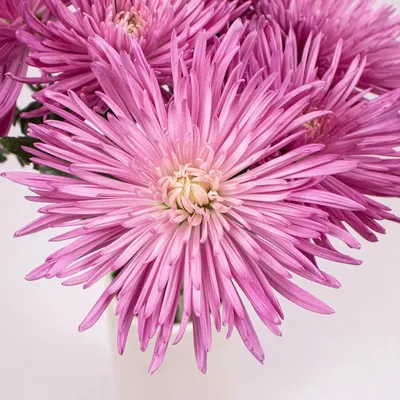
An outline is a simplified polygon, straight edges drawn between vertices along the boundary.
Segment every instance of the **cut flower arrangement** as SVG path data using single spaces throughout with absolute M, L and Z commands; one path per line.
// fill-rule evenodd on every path
M 391 6 L 375 7 L 375 1 L 355 0 L 71 0 L 0 0 L 0 126 L 1 162 L 15 154 L 27 171 L 3 173 L 3 177 L 28 187 L 33 194 L 26 199 L 39 203 L 41 216 L 15 233 L 17 237 L 52 228 L 63 228 L 64 232 L 50 240 L 67 243 L 26 276 L 26 280 L 61 278 L 64 286 L 81 285 L 87 289 L 109 275 L 114 277 L 78 329 L 82 331 L 92 327 L 115 298 L 118 321 L 118 350 L 122 355 L 129 333 L 138 335 L 143 352 L 152 338 L 156 342 L 149 372 L 153 373 L 162 365 L 169 343 L 178 344 L 190 323 L 198 368 L 205 373 L 213 335 L 239 333 L 249 351 L 263 364 L 265 355 L 243 301 L 244 297 L 265 326 L 278 336 L 284 315 L 276 293 L 306 309 L 323 314 L 334 313 L 330 307 L 292 282 L 293 274 L 331 288 L 340 288 L 339 281 L 319 267 L 319 259 L 354 265 L 362 262 L 336 249 L 334 241 L 359 250 L 358 236 L 375 243 L 384 231 L 381 221 L 400 221 L 380 199 L 400 196 L 400 163 L 397 148 L 400 144 L 400 18 Z M 15 107 L 23 84 L 32 88 L 32 103 L 22 111 Z M 7 137 L 13 123 L 21 128 L 19 137 Z M 171 337 L 179 308 L 178 334 Z M 28 66 L 40 72 L 28 78 Z

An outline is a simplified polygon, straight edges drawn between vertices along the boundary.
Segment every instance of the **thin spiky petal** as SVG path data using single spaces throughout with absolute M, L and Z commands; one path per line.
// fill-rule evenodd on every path
M 124 50 L 133 55 L 133 43 L 138 41 L 149 63 L 157 72 L 158 81 L 162 84 L 171 83 L 170 44 L 172 32 L 176 32 L 179 51 L 183 52 L 185 61 L 190 62 L 194 40 L 200 30 L 207 29 L 207 38 L 211 38 L 224 29 L 230 19 L 235 17 L 240 10 L 236 8 L 236 2 L 209 0 L 117 0 L 112 2 L 100 0 L 72 0 L 73 7 L 68 7 L 57 0 L 42 0 L 51 12 L 53 18 L 46 23 L 38 19 L 27 3 L 23 2 L 23 16 L 30 28 L 30 33 L 19 32 L 19 39 L 29 47 L 30 53 L 27 61 L 30 65 L 40 68 L 43 73 L 42 77 L 29 79 L 30 82 L 50 85 L 50 90 L 64 93 L 68 90 L 74 90 L 89 105 L 102 112 L 107 109 L 94 92 L 101 89 L 91 69 L 92 60 L 104 57 L 102 46 L 88 48 L 91 39 L 98 35 L 118 51 Z M 34 95 L 37 100 L 44 102 L 44 90 Z
M 337 195 L 359 204 L 364 208 L 345 210 L 345 202 L 339 200 L 342 209 L 338 210 L 323 201 L 321 195 L 317 202 L 314 196 L 294 193 L 291 198 L 317 206 L 328 213 L 333 226 L 341 230 L 345 227 L 344 223 L 350 226 L 364 238 L 370 241 L 377 241 L 377 234 L 386 232 L 379 222 L 386 220 L 398 221 L 387 206 L 370 197 L 400 197 L 400 162 L 396 148 L 400 145 L 400 90 L 394 90 L 383 95 L 366 97 L 368 91 L 360 92 L 356 90 L 367 64 L 366 58 L 356 57 L 340 80 L 335 80 L 340 65 L 339 61 L 343 50 L 343 42 L 338 43 L 331 64 L 322 78 L 318 77 L 317 63 L 324 46 L 321 34 L 316 35 L 310 34 L 300 57 L 298 51 L 297 37 L 294 30 L 290 30 L 288 35 L 284 35 L 276 23 L 269 24 L 262 20 L 258 24 L 258 41 L 255 47 L 253 62 L 249 64 L 247 80 L 255 79 L 261 66 L 265 66 L 265 70 L 261 76 L 278 75 L 275 87 L 285 86 L 295 91 L 299 91 L 307 84 L 320 82 L 322 86 L 309 104 L 308 111 L 314 112 L 317 117 L 313 122 L 304 124 L 309 133 L 297 139 L 290 141 L 285 151 L 295 149 L 306 144 L 325 144 L 324 152 L 340 154 L 346 161 L 355 161 L 355 168 L 350 171 L 339 171 L 340 163 L 336 173 L 327 173 L 325 178 L 309 190 L 323 192 L 332 199 Z M 331 110 L 330 114 L 320 117 L 316 114 L 321 110 Z
M 22 84 L 11 79 L 8 75 L 12 75 L 21 78 L 26 77 L 27 65 L 24 60 L 28 53 L 26 46 L 17 40 L 17 31 L 26 29 L 26 25 L 23 20 L 20 14 L 20 6 L 21 0 L 1 0 L 0 3 L 0 136 L 6 136 L 10 129 L 14 116 L 16 102 L 21 90 Z M 29 0 L 30 8 L 39 14 L 44 13 L 40 0 Z
M 341 40 L 343 49 L 337 69 L 335 78 L 339 80 L 343 77 L 357 55 L 366 58 L 366 64 L 358 83 L 359 88 L 372 88 L 378 93 L 393 89 L 400 88 L 400 63 L 398 57 L 400 49 L 400 43 L 398 39 L 400 32 L 400 17 L 395 6 L 391 5 L 382 5 L 378 7 L 376 0 L 254 0 L 253 2 L 256 14 L 278 22 L 283 31 L 287 34 L 293 29 L 298 39 L 298 48 L 300 52 L 304 49 L 310 33 L 322 34 L 322 45 L 318 57 L 317 65 L 320 78 L 329 69 L 334 55 L 337 43 Z

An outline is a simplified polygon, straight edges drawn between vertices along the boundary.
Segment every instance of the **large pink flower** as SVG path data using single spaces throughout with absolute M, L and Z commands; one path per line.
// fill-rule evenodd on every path
M 400 43 L 399 39 L 400 29 L 400 15 L 396 15 L 396 7 L 388 5 L 377 8 L 374 0 L 253 0 L 257 13 L 278 22 L 281 27 L 287 34 L 292 27 L 298 40 L 299 49 L 303 48 L 311 32 L 323 34 L 321 50 L 318 55 L 318 61 L 317 65 L 321 76 L 325 73 L 330 66 L 338 40 L 343 40 L 341 57 L 336 72 L 338 78 L 342 78 L 356 56 L 366 57 L 366 63 L 360 78 L 358 85 L 363 88 L 373 87 L 375 91 L 380 92 L 400 87 Z
M 105 111 L 95 93 L 100 87 L 90 67 L 92 58 L 88 50 L 88 41 L 97 34 L 102 37 L 117 50 L 132 52 L 134 42 L 138 41 L 150 65 L 156 71 L 158 79 L 161 83 L 169 83 L 171 72 L 170 57 L 171 35 L 174 30 L 177 35 L 177 40 L 180 50 L 185 52 L 184 60 L 191 59 L 191 50 L 196 36 L 201 29 L 207 29 L 207 37 L 211 38 L 225 28 L 229 20 L 239 13 L 247 5 L 236 8 L 236 1 L 217 0 L 117 0 L 112 2 L 103 0 L 72 0 L 73 8 L 65 6 L 57 0 L 43 0 L 56 19 L 44 24 L 37 19 L 26 5 L 24 15 L 27 22 L 36 35 L 23 33 L 19 37 L 31 48 L 28 63 L 41 69 L 46 75 L 33 82 L 40 83 L 52 83 L 51 90 L 61 92 L 72 90 L 79 93 L 82 99 L 92 107 L 96 105 Z M 37 98 L 42 99 L 42 93 L 38 93 Z
M 339 227 L 344 227 L 344 221 L 366 239 L 372 241 L 377 241 L 376 233 L 384 233 L 385 229 L 377 222 L 386 219 L 400 222 L 399 218 L 390 213 L 390 208 L 369 196 L 400 197 L 400 164 L 399 153 L 395 150 L 400 144 L 400 90 L 396 90 L 380 96 L 371 96 L 366 100 L 367 91 L 357 93 L 355 89 L 369 62 L 364 58 L 356 57 L 350 65 L 343 78 L 335 82 L 345 41 L 338 41 L 331 64 L 319 83 L 323 86 L 310 102 L 309 111 L 328 110 L 332 112 L 305 125 L 308 134 L 291 143 L 284 151 L 290 150 L 306 144 L 317 143 L 325 144 L 325 152 L 341 154 L 345 159 L 357 161 L 358 165 L 354 170 L 328 176 L 315 187 L 328 193 L 340 194 L 360 203 L 366 208 L 362 211 L 340 210 L 327 207 L 321 208 L 330 214 L 330 220 Z M 300 90 L 306 84 L 319 82 L 317 75 L 319 54 L 324 51 L 322 34 L 313 37 L 311 33 L 304 44 L 301 56 L 299 55 L 294 30 L 289 31 L 287 38 L 276 23 L 257 30 L 259 38 L 247 80 L 259 73 L 260 68 L 265 67 L 264 75 L 277 74 L 276 87 L 286 85 L 292 90 Z M 295 194 L 296 201 L 301 199 Z
M 142 349 L 146 349 L 150 339 L 157 334 L 155 349 L 150 371 L 155 371 L 163 361 L 171 335 L 180 291 L 183 290 L 184 309 L 180 332 L 174 342 L 179 342 L 191 318 L 193 324 L 195 351 L 200 371 L 206 371 L 206 357 L 212 342 L 212 320 L 218 333 L 223 325 L 228 325 L 228 337 L 237 329 L 251 353 L 262 363 L 263 351 L 240 296 L 239 289 L 244 293 L 263 322 L 276 334 L 280 335 L 279 325 L 283 316 L 275 291 L 302 307 L 324 314 L 333 313 L 332 309 L 291 282 L 291 272 L 329 287 L 339 287 L 337 280 L 320 269 L 311 259 L 315 256 L 357 265 L 356 260 L 311 241 L 327 235 L 339 237 L 352 247 L 360 246 L 346 231 L 330 223 L 327 212 L 301 203 L 309 201 L 343 210 L 363 210 L 364 206 L 353 200 L 313 187 L 323 176 L 354 169 L 357 162 L 340 160 L 337 154 L 325 152 L 322 144 L 305 144 L 250 170 L 251 165 L 275 154 L 309 132 L 303 126 L 327 115 L 325 111 L 304 112 L 310 105 L 310 95 L 321 86 L 311 84 L 294 91 L 285 89 L 271 90 L 275 77 L 271 76 L 258 82 L 258 77 L 244 85 L 243 76 L 257 35 L 250 33 L 240 51 L 239 43 L 244 27 L 238 22 L 206 53 L 208 32 L 202 32 L 196 42 L 191 69 L 186 66 L 176 38 L 172 40 L 172 70 L 174 93 L 172 100 L 166 106 L 156 76 L 149 66 L 140 47 L 133 42 L 130 54 L 119 54 L 97 36 L 91 45 L 103 49 L 111 65 L 101 60 L 93 65 L 94 74 L 102 86 L 103 94 L 98 94 L 113 112 L 105 119 L 86 106 L 74 93 L 63 94 L 48 92 L 50 110 L 62 116 L 66 121 L 47 121 L 44 125 L 31 126 L 30 135 L 40 141 L 31 152 L 34 162 L 54 168 L 69 175 L 64 177 L 31 173 L 6 173 L 7 178 L 28 186 L 35 195 L 30 200 L 47 204 L 39 210 L 44 215 L 18 232 L 17 236 L 33 233 L 49 227 L 71 227 L 70 231 L 57 237 L 52 241 L 75 240 L 48 257 L 45 263 L 26 276 L 29 281 L 45 277 L 68 278 L 63 285 L 83 284 L 87 288 L 112 271 L 120 271 L 81 325 L 80 330 L 88 329 L 95 323 L 116 295 L 118 299 L 117 313 L 119 317 L 118 348 L 122 352 L 134 317 L 138 317 L 138 331 Z M 227 72 L 238 56 L 241 62 L 227 76 Z

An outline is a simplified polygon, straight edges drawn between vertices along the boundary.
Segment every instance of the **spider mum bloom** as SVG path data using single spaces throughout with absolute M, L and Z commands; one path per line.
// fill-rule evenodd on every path
M 338 79 L 343 77 L 354 59 L 358 55 L 366 58 L 366 63 L 358 83 L 361 88 L 373 88 L 378 93 L 400 87 L 400 62 L 399 58 L 400 46 L 399 36 L 400 32 L 400 15 L 398 15 L 394 6 L 386 5 L 376 8 L 376 0 L 256 0 L 254 2 L 258 15 L 263 15 L 278 22 L 282 29 L 287 33 L 293 28 L 298 41 L 299 49 L 303 48 L 311 32 L 323 34 L 322 44 L 318 57 L 319 76 L 322 76 L 330 67 L 337 43 L 341 38 L 343 41 L 341 57 L 336 72 Z
M 102 37 L 118 51 L 124 50 L 131 54 L 134 42 L 138 41 L 151 67 L 156 70 L 159 81 L 164 84 L 169 82 L 171 73 L 170 59 L 171 33 L 176 30 L 179 48 L 185 51 L 185 61 L 190 60 L 194 38 L 201 29 L 206 29 L 208 38 L 211 38 L 224 28 L 229 20 L 239 14 L 246 4 L 236 8 L 236 2 L 209 0 L 118 0 L 114 1 L 94 0 L 75 0 L 71 2 L 74 7 L 68 7 L 56 0 L 43 0 L 56 19 L 43 24 L 33 14 L 26 2 L 24 8 L 24 16 L 29 26 L 36 34 L 20 34 L 20 40 L 26 43 L 30 49 L 28 64 L 40 68 L 46 75 L 39 79 L 33 80 L 34 83 L 51 83 L 51 90 L 61 92 L 72 90 L 80 93 L 82 99 L 90 106 L 102 106 L 94 92 L 100 88 L 91 69 L 92 58 L 88 51 L 88 40 L 97 34 Z M 39 92 L 36 97 L 40 102 L 43 94 Z M 99 111 L 105 111 L 104 107 Z
M 7 136 L 14 117 L 15 108 L 16 102 L 20 92 L 22 84 L 13 80 L 6 75 L 10 74 L 20 77 L 25 77 L 27 70 L 27 66 L 25 59 L 28 53 L 26 46 L 17 40 L 16 32 L 21 29 L 25 29 L 26 26 L 20 14 L 20 0 L 0 0 L 0 136 Z M 30 0 L 29 4 L 34 13 L 42 11 L 41 2 L 37 0 Z
M 50 255 L 44 263 L 26 277 L 31 280 L 56 277 L 68 279 L 62 284 L 89 287 L 111 271 L 120 271 L 81 325 L 79 330 L 86 330 L 95 323 L 116 295 L 118 299 L 117 312 L 119 316 L 118 347 L 122 354 L 134 316 L 138 318 L 138 332 L 142 350 L 147 348 L 150 338 L 157 336 L 150 372 L 154 372 L 162 363 L 171 337 L 179 295 L 183 291 L 183 317 L 175 343 L 179 342 L 190 319 L 193 324 L 195 353 L 200 370 L 206 372 L 206 356 L 212 345 L 212 321 L 218 333 L 223 325 L 228 325 L 228 338 L 236 327 L 249 351 L 262 363 L 264 359 L 263 351 L 239 293 L 239 289 L 246 295 L 261 320 L 276 334 L 280 335 L 279 325 L 283 316 L 275 291 L 304 308 L 324 314 L 332 314 L 332 309 L 290 281 L 291 272 L 330 287 L 339 287 L 337 280 L 319 269 L 313 261 L 314 255 L 351 264 L 359 262 L 332 249 L 325 249 L 310 240 L 330 233 L 354 247 L 360 246 L 348 233 L 329 222 L 325 211 L 296 202 L 295 197 L 311 198 L 316 203 L 344 209 L 358 210 L 364 207 L 351 199 L 313 189 L 313 185 L 327 174 L 354 169 L 355 161 L 341 161 L 336 154 L 321 153 L 324 145 L 314 144 L 302 146 L 251 170 L 250 166 L 276 152 L 293 140 L 307 133 L 304 124 L 325 115 L 325 111 L 304 113 L 315 85 L 307 85 L 297 91 L 271 90 L 275 77 L 243 83 L 244 69 L 256 39 L 254 32 L 245 39 L 241 63 L 227 76 L 230 63 L 239 53 L 243 25 L 236 21 L 222 40 L 218 39 L 207 53 L 207 32 L 202 32 L 196 42 L 191 69 L 186 66 L 176 38 L 172 40 L 172 68 L 174 96 L 166 106 L 156 77 L 138 44 L 133 47 L 134 57 L 126 53 L 119 54 L 98 36 L 91 45 L 103 47 L 111 64 L 99 60 L 92 67 L 104 93 L 99 95 L 112 111 L 106 120 L 89 108 L 72 91 L 67 95 L 51 92 L 47 94 L 53 102 L 45 104 L 66 121 L 51 121 L 30 128 L 30 135 L 40 140 L 31 152 L 35 162 L 49 166 L 70 175 L 62 177 L 32 173 L 6 173 L 7 178 L 28 186 L 36 195 L 28 199 L 49 204 L 39 209 L 44 215 L 18 232 L 17 236 L 33 233 L 49 227 L 71 227 L 70 231 L 52 239 L 56 241 L 75 239 L 71 243 Z
M 331 65 L 321 79 L 326 84 L 311 100 L 308 111 L 330 110 L 331 114 L 316 119 L 304 126 L 310 132 L 289 145 L 285 151 L 304 145 L 314 143 L 325 143 L 325 151 L 341 154 L 345 159 L 359 162 L 354 170 L 328 176 L 316 186 L 328 193 L 340 194 L 364 205 L 365 210 L 359 211 L 333 209 L 322 207 L 330 216 L 330 220 L 338 226 L 344 228 L 344 221 L 368 241 L 377 241 L 376 233 L 384 233 L 385 229 L 378 222 L 386 219 L 399 222 L 399 218 L 390 213 L 390 208 L 370 197 L 400 197 L 400 161 L 396 149 L 400 144 L 400 90 L 395 90 L 378 97 L 364 98 L 369 91 L 357 92 L 356 88 L 367 64 L 366 58 L 356 57 L 350 65 L 343 78 L 336 82 L 337 71 L 340 66 L 341 53 L 344 42 L 340 41 L 336 47 Z M 324 43 L 322 33 L 315 37 L 311 34 L 305 43 L 300 57 L 295 34 L 292 29 L 287 36 L 283 35 L 278 24 L 265 25 L 261 21 L 255 53 L 255 60 L 248 78 L 258 73 L 261 67 L 265 67 L 265 75 L 276 73 L 279 77 L 275 83 L 276 87 L 286 85 L 292 90 L 317 81 L 317 62 Z

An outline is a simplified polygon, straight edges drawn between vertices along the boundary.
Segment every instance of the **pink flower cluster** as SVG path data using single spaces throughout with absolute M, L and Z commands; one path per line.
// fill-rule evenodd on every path
M 143 352 L 153 337 L 156 342 L 150 372 L 156 371 L 164 360 L 169 342 L 179 343 L 189 323 L 193 325 L 194 349 L 199 369 L 205 373 L 213 335 L 224 331 L 228 338 L 235 328 L 254 357 L 262 363 L 265 356 L 243 300 L 244 296 L 262 322 L 276 335 L 281 335 L 279 327 L 284 316 L 277 293 L 304 308 L 325 315 L 334 310 L 294 283 L 293 274 L 331 288 L 340 288 L 340 282 L 319 267 L 318 259 L 355 265 L 362 263 L 333 247 L 336 240 L 358 250 L 357 234 L 374 243 L 384 231 L 382 220 L 400 221 L 379 198 L 400 197 L 400 116 L 400 17 L 388 6 L 376 9 L 374 1 L 330 0 L 256 0 L 252 1 L 204 0 L 34 0 L 18 2 L 3 0 L 0 9 L 0 104 L 1 134 L 7 134 L 22 83 L 41 85 L 33 97 L 41 106 L 30 116 L 57 114 L 58 118 L 30 125 L 29 132 L 35 147 L 24 147 L 34 163 L 48 168 L 48 173 L 12 172 L 2 175 L 29 188 L 33 195 L 27 199 L 41 204 L 40 217 L 17 232 L 16 237 L 51 228 L 65 228 L 52 242 L 69 241 L 26 276 L 28 280 L 59 277 L 65 286 L 82 284 L 86 289 L 112 273 L 116 274 L 79 328 L 82 332 L 96 323 L 113 299 L 117 298 L 118 350 L 123 353 L 129 331 L 137 331 Z M 184 309 L 177 335 L 171 338 L 179 301 Z M 27 65 L 41 70 L 38 78 L 26 78 Z

